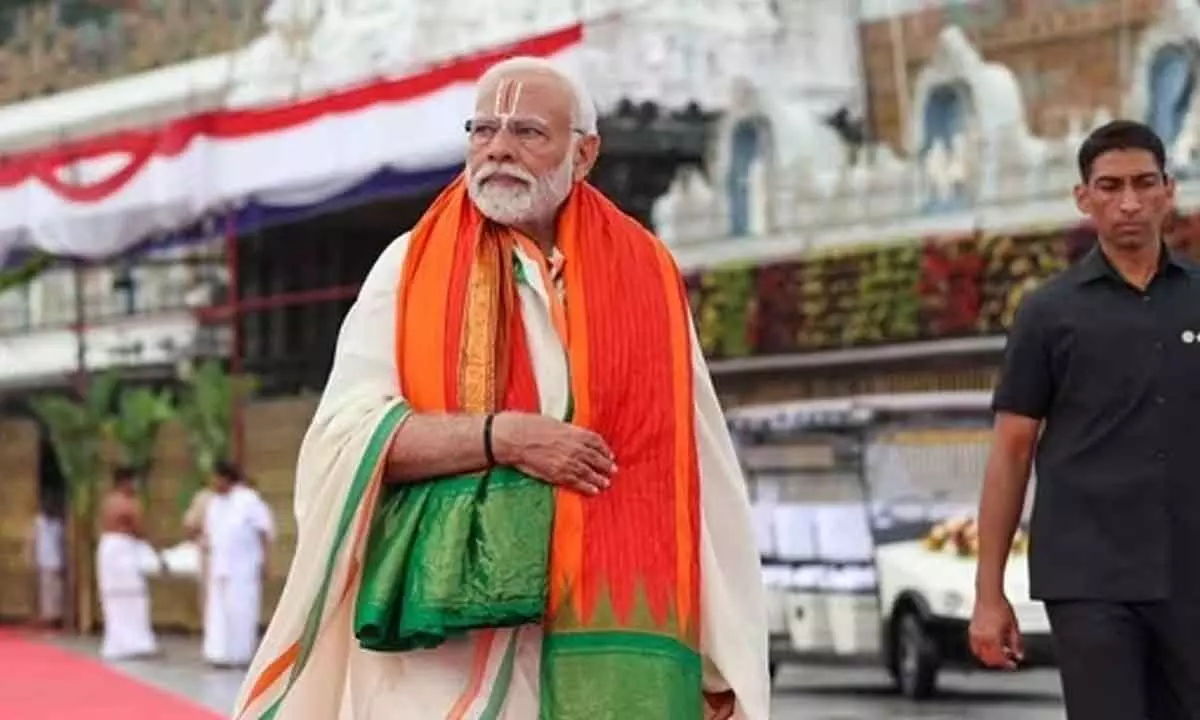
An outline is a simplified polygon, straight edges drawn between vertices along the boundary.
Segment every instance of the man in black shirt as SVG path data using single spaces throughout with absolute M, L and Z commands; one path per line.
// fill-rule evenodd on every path
M 970 640 L 973 652 L 988 666 L 1014 668 L 1022 659 L 1019 628 L 1003 587 L 1004 567 L 1023 506 L 1031 464 L 1036 455 L 1037 487 L 1031 529 L 1030 580 L 1033 597 L 1045 602 L 1055 642 L 1068 715 L 1071 720 L 1200 719 L 1200 579 L 1189 553 L 1200 548 L 1200 436 L 1190 427 L 1200 415 L 1200 271 L 1164 246 L 1160 230 L 1173 207 L 1175 186 L 1165 171 L 1164 145 L 1149 127 L 1118 120 L 1093 131 L 1078 151 L 1081 181 L 1074 191 L 1077 207 L 1093 221 L 1100 242 L 1087 256 L 1034 291 L 1022 303 L 1008 338 L 1002 375 L 994 396 L 995 432 L 979 509 L 980 553 Z

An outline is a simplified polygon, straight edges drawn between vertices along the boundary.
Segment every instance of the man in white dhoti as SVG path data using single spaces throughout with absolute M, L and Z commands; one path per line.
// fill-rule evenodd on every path
M 300 452 L 295 491 L 298 546 L 285 589 L 236 706 L 235 717 L 245 720 L 435 720 L 672 720 L 689 718 L 769 720 L 765 597 L 744 482 L 691 322 L 683 283 L 666 247 L 584 181 L 599 152 L 595 109 L 583 87 L 545 60 L 517 59 L 493 67 L 480 81 L 474 116 L 469 119 L 467 172 L 444 191 L 414 228 L 394 242 L 374 265 L 343 325 L 330 378 Z
M 29 557 L 36 573 L 37 593 L 37 614 L 35 625 L 46 628 L 58 627 L 63 620 L 64 602 L 64 581 L 65 561 L 64 524 L 58 512 L 49 501 L 43 501 L 42 506 L 34 521 L 29 540 Z
M 105 659 L 120 660 L 155 655 L 159 650 L 151 624 L 149 587 L 145 578 L 160 570 L 157 554 L 143 538 L 142 512 L 136 486 L 137 476 L 132 470 L 121 468 L 114 472 L 113 487 L 102 502 L 100 519 L 101 531 L 97 551 L 97 575 L 104 626 L 104 633 L 101 654 Z
M 214 472 L 212 497 L 205 503 L 204 536 L 208 551 L 207 556 L 203 644 L 203 655 L 211 665 L 230 668 L 246 666 L 252 658 L 258 643 L 262 588 L 269 546 L 274 534 L 273 518 L 270 510 L 257 492 L 246 485 L 239 469 L 228 463 L 219 463 Z

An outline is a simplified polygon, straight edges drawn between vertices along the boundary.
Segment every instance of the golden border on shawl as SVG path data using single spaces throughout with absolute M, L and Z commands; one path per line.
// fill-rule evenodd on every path
M 469 272 L 466 302 L 462 322 L 459 374 L 459 398 L 464 409 L 471 412 L 489 412 L 497 407 L 495 362 L 499 317 L 500 268 L 496 267 L 497 254 L 484 244 L 487 239 L 481 233 L 476 236 L 475 259 Z M 475 658 L 467 686 L 447 715 L 447 720 L 462 720 L 480 693 L 496 631 L 489 628 L 480 630 L 475 637 Z
M 331 549 L 327 555 L 322 583 L 310 608 L 304 629 L 299 640 L 289 646 L 283 654 L 260 674 L 237 717 L 242 718 L 252 705 L 278 683 L 290 665 L 291 672 L 285 686 L 267 709 L 259 716 L 257 720 L 274 720 L 287 695 L 306 665 L 314 644 L 323 624 L 330 587 L 337 561 L 353 528 L 355 517 L 361 508 L 368 491 L 377 488 L 393 438 L 403 423 L 411 414 L 411 406 L 400 400 L 388 410 L 373 432 L 356 471 L 342 508 Z M 346 593 L 340 593 L 338 598 L 345 599 Z M 353 583 L 353 574 L 346 582 Z M 367 523 L 360 522 L 360 529 Z
M 460 397 L 464 411 L 477 413 L 492 411 L 496 406 L 496 383 L 495 358 L 498 327 L 498 298 L 499 270 L 488 248 L 478 248 L 476 261 L 470 271 L 461 344 L 460 381 Z

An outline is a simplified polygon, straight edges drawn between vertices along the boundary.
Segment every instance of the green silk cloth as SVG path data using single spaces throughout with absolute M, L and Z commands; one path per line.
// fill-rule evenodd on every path
M 553 488 L 507 467 L 413 484 L 386 485 L 370 529 L 354 618 L 354 631 L 362 649 L 379 652 L 401 652 L 433 648 L 473 630 L 548 624 L 542 647 L 542 670 L 539 720 L 620 720 L 645 717 L 648 709 L 670 719 L 692 720 L 702 718 L 701 663 L 698 653 L 673 638 L 653 630 L 653 620 L 644 620 L 646 631 L 620 630 L 610 605 L 603 601 L 596 611 L 600 626 L 609 617 L 611 628 L 583 627 L 572 617 L 547 618 L 549 545 L 554 512 Z M 503 683 L 511 681 L 512 642 L 501 664 Z M 495 696 L 502 699 L 508 688 L 501 687 Z M 499 717 L 498 708 L 484 717 Z
M 437 647 L 449 638 L 460 636 L 471 630 L 541 623 L 545 615 L 548 595 L 549 541 L 554 512 L 553 488 L 510 467 L 497 467 L 486 473 L 473 473 L 412 484 L 389 484 L 384 489 L 370 529 L 354 618 L 354 632 L 364 650 L 395 652 Z

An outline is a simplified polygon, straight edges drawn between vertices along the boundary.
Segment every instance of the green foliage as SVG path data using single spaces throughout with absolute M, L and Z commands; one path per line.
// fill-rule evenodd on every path
M 256 390 L 257 382 L 253 377 L 228 375 L 217 360 L 203 363 L 187 380 L 179 401 L 178 416 L 186 432 L 193 463 L 179 498 L 182 507 L 186 507 L 195 493 L 202 487 L 217 461 L 230 457 L 233 449 L 233 432 L 236 406 Z
M 86 398 L 78 400 L 58 395 L 44 395 L 31 400 L 32 409 L 47 428 L 57 460 L 69 486 L 70 504 L 81 519 L 93 516 L 104 474 L 104 444 L 107 439 L 114 441 L 119 455 L 118 461 L 144 477 L 152 467 L 159 432 L 164 423 L 178 418 L 186 432 L 192 464 L 179 497 L 181 508 L 186 508 L 196 490 L 202 487 L 218 460 L 231 457 L 235 407 L 256 390 L 257 383 L 252 377 L 227 375 L 218 361 L 202 364 L 186 381 L 176 404 L 170 392 L 135 387 L 118 394 L 119 376 L 112 371 L 92 378 Z
M 158 434 L 162 424 L 172 419 L 176 415 L 172 396 L 168 391 L 156 392 L 146 388 L 136 388 L 122 393 L 118 399 L 116 413 L 109 418 L 106 429 L 118 446 L 121 464 L 131 468 L 140 475 L 145 476 L 152 466 Z
M 85 398 L 78 400 L 58 395 L 43 395 L 31 399 L 31 409 L 45 426 L 55 452 L 55 456 L 68 487 L 70 507 L 79 519 L 90 519 L 94 513 L 96 500 L 103 475 L 103 447 L 110 409 L 117 390 L 118 378 L 113 372 L 93 378 Z
M 28 284 L 40 275 L 52 265 L 55 256 L 40 252 L 33 255 L 21 265 L 15 267 L 0 269 L 0 293 Z

